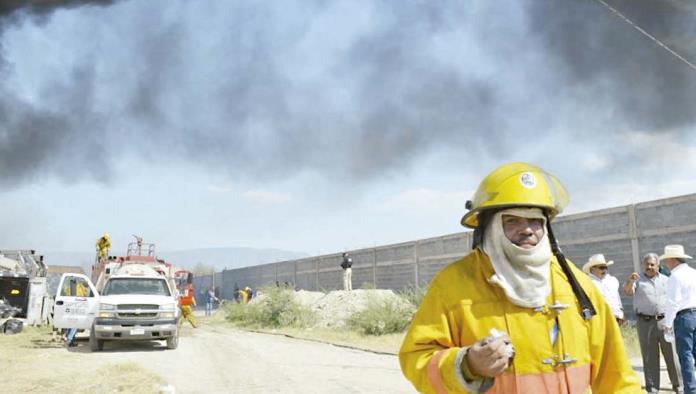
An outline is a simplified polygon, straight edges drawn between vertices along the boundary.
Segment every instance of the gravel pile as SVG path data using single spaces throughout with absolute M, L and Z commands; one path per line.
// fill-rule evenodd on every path
M 317 302 L 317 301 L 325 296 L 325 294 L 321 292 L 316 292 L 304 290 L 294 291 L 294 299 L 300 304 L 304 306 L 310 306 Z
M 391 300 L 407 308 L 411 305 L 407 300 L 395 294 L 392 290 L 380 289 L 358 289 L 351 291 L 336 290 L 328 293 L 301 290 L 292 292 L 295 301 L 301 305 L 310 309 L 317 314 L 317 320 L 316 327 L 327 328 L 335 328 L 344 327 L 348 318 L 355 312 L 365 309 L 370 301 L 380 302 L 384 300 Z M 264 293 L 260 292 L 249 303 L 256 304 L 262 302 L 268 296 Z
M 399 303 L 409 304 L 404 299 L 398 296 L 391 290 L 385 290 L 381 289 L 369 290 L 357 289 L 359 290 L 347 291 L 338 290 L 325 294 L 320 292 L 300 291 L 295 293 L 295 298 L 299 303 L 312 309 L 318 316 L 317 327 L 341 327 L 346 325 L 345 321 L 354 313 L 367 307 L 369 300 L 374 300 L 378 302 L 384 300 L 392 300 Z

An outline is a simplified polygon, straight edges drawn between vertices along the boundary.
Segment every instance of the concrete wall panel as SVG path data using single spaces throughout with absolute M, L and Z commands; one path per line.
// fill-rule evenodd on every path
M 664 246 L 671 244 L 680 244 L 684 245 L 686 254 L 696 258 L 696 232 L 683 232 L 681 233 L 672 233 L 661 235 L 657 235 L 646 237 L 640 237 L 641 257 L 646 253 L 651 252 L 655 253 L 659 256 L 664 253 Z M 690 265 L 696 268 L 696 263 L 692 263 Z
M 438 260 L 431 260 L 426 263 L 419 263 L 419 279 L 420 285 L 427 285 L 437 273 L 448 265 L 455 261 L 454 259 L 442 259 Z
M 373 249 L 364 249 L 354 252 L 349 252 L 350 256 L 353 261 L 353 268 L 362 268 L 366 267 L 371 269 L 374 259 L 375 254 Z M 340 267 L 341 258 L 338 263 Z
M 354 289 L 365 288 L 372 288 L 376 287 L 373 281 L 373 270 L 371 266 L 367 268 L 352 268 L 352 285 Z M 341 276 L 341 282 L 340 289 L 342 289 L 342 276 L 343 272 L 340 272 Z
M 412 264 L 402 264 L 400 265 L 396 265 L 377 267 L 376 275 L 377 277 L 377 288 L 398 290 L 406 287 L 415 285 L 415 266 Z
M 297 263 L 297 269 L 298 273 L 300 272 L 311 271 L 315 271 L 316 269 L 316 259 L 314 258 L 309 258 L 311 259 L 306 259 L 298 260 Z
M 410 243 L 394 245 L 394 246 L 383 247 L 379 247 L 376 249 L 377 259 L 377 263 L 384 262 L 397 261 L 409 259 L 412 259 L 414 255 L 415 242 Z
M 319 282 L 320 290 L 334 290 L 343 289 L 343 281 L 342 277 L 343 271 L 331 270 L 333 271 L 319 271 Z
M 675 227 L 693 225 L 696 217 L 696 198 L 688 199 L 675 198 L 664 200 L 660 203 L 645 203 L 636 205 L 636 215 L 639 227 L 644 230 Z
M 444 241 L 442 238 L 438 238 L 434 239 L 430 239 L 417 242 L 417 253 L 420 258 L 432 256 L 436 256 L 445 254 Z
M 611 210 L 601 211 L 597 216 L 587 216 L 583 214 L 576 217 L 572 215 L 566 217 L 562 217 L 552 223 L 554 231 L 559 241 L 566 241 L 566 243 L 573 243 L 590 238 L 597 238 L 605 236 L 611 236 L 619 234 L 628 235 L 629 221 L 627 211 L 624 209 L 619 210 L 613 209 Z
M 316 273 L 310 274 L 298 274 L 297 277 L 296 288 L 312 291 L 317 291 L 316 284 Z
M 339 253 L 327 256 L 323 256 L 319 258 L 319 267 L 320 271 L 328 269 L 337 269 L 335 268 L 341 269 L 340 265 L 342 261 L 342 257 Z
M 275 263 L 277 271 L 279 277 L 281 276 L 286 277 L 290 276 L 291 277 L 294 275 L 295 265 L 292 261 L 288 262 L 285 262 Z
M 444 254 L 456 254 L 465 255 L 469 253 L 471 249 L 471 232 L 467 232 L 453 236 L 447 236 L 443 238 Z

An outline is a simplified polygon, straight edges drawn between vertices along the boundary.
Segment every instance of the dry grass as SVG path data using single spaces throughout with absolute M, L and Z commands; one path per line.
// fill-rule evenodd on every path
M 397 333 L 378 336 L 370 335 L 364 335 L 347 328 L 342 329 L 328 328 L 301 328 L 285 327 L 272 329 L 268 328 L 255 329 L 254 331 L 275 334 L 286 335 L 297 338 L 309 340 L 318 341 L 383 353 L 397 354 L 403 340 L 405 333 Z M 249 328 L 229 321 L 226 317 L 227 310 L 221 309 L 210 317 L 202 317 L 198 319 L 202 324 L 208 327 L 218 327 L 223 328 L 232 326 L 243 329 Z
M 627 353 L 630 358 L 637 357 L 641 357 L 640 346 L 635 322 L 630 322 L 620 327 L 621 334 L 624 341 L 625 348 Z
M 196 316 L 196 319 L 203 324 L 207 326 L 229 326 L 229 322 L 226 317 L 227 315 L 226 309 L 227 305 L 225 305 L 213 311 L 213 314 L 210 316 Z
M 60 393 L 159 393 L 158 387 L 165 381 L 156 375 L 139 367 L 137 364 L 128 362 L 115 364 L 97 363 L 85 358 L 91 355 L 67 351 L 62 341 L 52 339 L 49 328 L 25 327 L 22 333 L 14 335 L 0 335 L 0 370 L 2 370 L 4 388 L 12 388 L 7 392 Z
M 364 335 L 354 331 L 346 329 L 341 330 L 333 329 L 297 329 L 289 328 L 280 330 L 267 330 L 270 332 L 280 333 L 303 339 L 317 340 L 325 342 L 347 346 L 384 353 L 397 354 L 406 333 L 395 333 L 378 336 L 370 335 Z
M 329 342 L 374 351 L 397 354 L 406 333 L 389 334 L 381 336 L 363 335 L 351 330 L 317 329 L 288 329 L 265 330 L 265 332 L 284 334 L 299 338 Z M 637 333 L 635 326 L 625 326 L 621 327 L 621 331 L 627 353 L 632 358 L 641 356 Z M 224 321 L 220 319 L 221 323 Z
M 274 329 L 258 330 L 256 331 L 277 334 L 281 334 L 303 339 L 319 341 L 384 353 L 397 354 L 406 333 L 398 333 L 379 336 L 368 335 L 364 335 L 354 331 L 346 329 L 341 330 L 331 329 L 309 329 L 283 328 L 281 329 Z M 621 330 L 627 354 L 630 358 L 641 357 L 637 334 L 635 327 L 622 327 Z M 208 321 L 209 325 L 214 326 L 229 326 L 229 322 L 225 321 L 224 318 L 218 317 L 217 319 Z
M 344 328 L 323 328 L 307 323 L 314 320 L 310 309 L 291 301 L 291 292 L 271 288 L 264 292 L 264 299 L 255 304 L 230 304 L 220 309 L 211 317 L 201 318 L 201 323 L 210 327 L 231 325 L 239 328 L 276 334 L 281 334 L 303 339 L 319 341 L 384 353 L 397 354 L 413 312 L 411 304 L 407 303 L 408 307 L 404 307 L 392 301 L 371 300 L 363 310 L 350 316 L 350 323 Z M 279 313 L 261 313 L 264 306 L 272 306 L 268 309 Z M 280 319 L 285 313 L 293 319 Z
M 368 335 L 364 335 L 349 329 L 319 328 L 300 328 L 284 327 L 286 328 L 266 329 L 257 329 L 253 331 L 275 334 L 288 335 L 297 338 L 319 341 L 373 351 L 385 353 L 397 354 L 403 340 L 405 333 L 388 334 L 380 336 Z M 197 317 L 202 325 L 213 328 L 217 327 L 224 328 L 232 326 L 244 329 L 248 328 L 233 323 L 226 319 L 226 311 L 221 309 L 209 317 Z
M 322 328 L 310 328 L 304 329 L 298 328 L 286 327 L 275 329 L 255 329 L 251 331 L 280 335 L 286 335 L 295 338 L 328 343 L 376 352 L 392 354 L 397 354 L 403 340 L 405 333 L 386 334 L 381 336 L 365 335 L 359 333 L 348 329 Z M 225 322 L 221 324 L 211 323 L 211 327 L 216 325 L 230 327 L 230 322 Z M 239 326 L 232 325 L 243 330 L 248 330 L 248 328 Z
M 100 392 L 109 393 L 113 392 L 132 393 L 155 393 L 159 392 L 158 388 L 163 384 L 163 379 L 152 373 L 143 370 L 138 364 L 131 362 L 124 362 L 126 363 L 113 364 L 102 366 L 97 371 L 98 376 L 100 376 L 100 382 L 91 386 L 87 392 Z

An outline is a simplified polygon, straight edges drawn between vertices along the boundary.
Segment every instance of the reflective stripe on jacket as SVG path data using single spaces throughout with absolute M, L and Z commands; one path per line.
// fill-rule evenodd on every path
M 609 307 L 588 277 L 571 264 L 571 269 L 599 313 L 588 321 L 582 320 L 576 298 L 557 260 L 552 258 L 550 279 L 552 290 L 547 300 L 547 306 L 540 311 L 516 306 L 509 301 L 500 287 L 487 283 L 494 271 L 487 255 L 478 249 L 446 267 L 436 275 L 414 318 L 402 345 L 399 356 L 403 373 L 421 393 L 457 393 L 468 392 L 460 382 L 456 361 L 461 349 L 489 336 L 492 328 L 509 334 L 516 353 L 510 367 L 495 379 L 494 385 L 487 393 L 522 393 L 529 394 L 558 393 L 578 394 L 591 392 L 595 394 L 608 393 L 643 393 L 640 383 L 628 360 L 619 328 Z M 558 336 L 554 335 L 556 322 L 558 320 Z

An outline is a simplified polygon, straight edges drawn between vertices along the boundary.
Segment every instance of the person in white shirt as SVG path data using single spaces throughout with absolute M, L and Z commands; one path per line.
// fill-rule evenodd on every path
M 610 308 L 619 325 L 622 325 L 624 321 L 624 313 L 622 304 L 619 293 L 619 289 L 620 285 L 618 279 L 608 273 L 608 266 L 613 264 L 613 260 L 607 262 L 603 254 L 596 254 L 591 256 L 583 267 L 583 271 L 589 275 L 593 282 L 600 291 Z
M 673 334 L 681 369 L 685 393 L 696 394 L 696 376 L 694 372 L 694 352 L 696 348 L 694 341 L 696 337 L 696 271 L 685 262 L 692 257 L 686 255 L 682 245 L 666 245 L 660 260 L 672 272 L 667 283 L 667 303 L 665 317 L 666 325 L 665 329 L 666 335 Z
M 647 393 L 652 394 L 659 392 L 661 375 L 660 356 L 661 350 L 665 361 L 674 392 L 683 393 L 681 373 L 674 344 L 667 341 L 664 335 L 664 330 L 668 276 L 659 272 L 659 256 L 654 253 L 648 253 L 643 258 L 642 262 L 643 270 L 641 274 L 634 272 L 630 275 L 623 288 L 625 296 L 633 296 L 633 307 L 636 314 L 636 325 L 643 363 L 643 371 L 645 379 L 645 389 Z

